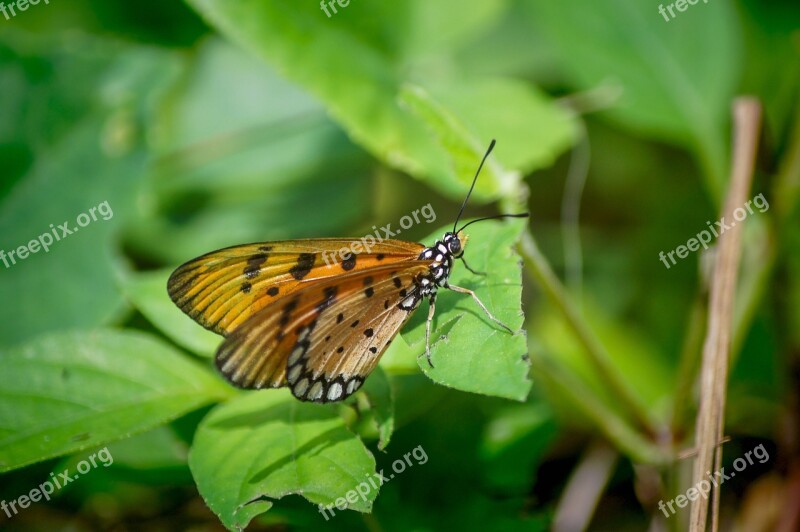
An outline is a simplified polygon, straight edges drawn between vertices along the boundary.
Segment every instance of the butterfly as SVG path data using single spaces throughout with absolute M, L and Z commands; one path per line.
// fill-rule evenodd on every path
M 303 239 L 238 245 L 209 253 L 181 265 L 170 276 L 167 288 L 173 302 L 200 325 L 225 337 L 216 354 L 216 367 L 230 383 L 241 388 L 256 389 L 288 386 L 295 397 L 301 400 L 322 403 L 341 401 L 357 391 L 378 363 L 381 356 L 424 299 L 429 301 L 425 355 L 430 366 L 430 332 L 438 289 L 445 288 L 471 296 L 491 321 L 513 334 L 512 330 L 495 317 L 472 290 L 448 284 L 455 259 L 460 259 L 471 273 L 485 275 L 470 269 L 463 256 L 467 238 L 463 230 L 474 222 L 505 217 L 525 217 L 529 214 L 506 214 L 478 219 L 457 227 L 484 163 L 496 144 L 493 139 L 479 166 L 453 228 L 431 246 L 399 240 L 382 240 L 358 253 L 362 239 Z M 330 257 L 338 255 L 342 260 L 331 263 Z

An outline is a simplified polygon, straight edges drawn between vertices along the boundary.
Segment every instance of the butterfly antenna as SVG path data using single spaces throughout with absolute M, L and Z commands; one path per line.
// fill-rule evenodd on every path
M 529 213 L 521 213 L 519 214 L 503 214 L 486 217 L 473 220 L 467 223 L 455 232 L 457 233 L 464 230 L 465 228 L 474 223 L 487 220 L 503 218 L 525 218 L 529 217 Z
M 456 228 L 459 220 L 463 213 L 481 170 L 485 162 L 489 155 L 492 151 L 496 143 L 495 139 L 492 139 L 490 144 L 481 162 L 473 180 L 470 188 L 468 193 L 463 202 L 457 218 L 454 225 L 453 233 L 457 233 Z

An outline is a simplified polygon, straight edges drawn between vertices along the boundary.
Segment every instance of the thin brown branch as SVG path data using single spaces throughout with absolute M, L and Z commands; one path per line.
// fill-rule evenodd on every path
M 741 249 L 742 224 L 738 223 L 720 234 L 717 257 L 711 283 L 708 325 L 703 352 L 700 389 L 700 401 L 695 433 L 697 456 L 694 466 L 693 479 L 695 486 L 718 467 L 721 456 L 718 445 L 723 435 L 726 391 L 734 311 L 735 293 Z M 750 98 L 739 98 L 734 103 L 733 109 L 734 125 L 734 140 L 731 177 L 722 216 L 729 221 L 734 219 L 733 211 L 745 205 L 751 188 L 761 120 L 761 107 L 757 100 Z M 705 532 L 708 513 L 708 499 L 699 496 L 691 504 L 690 532 Z M 716 532 L 718 523 L 719 487 L 713 487 L 712 531 Z
M 619 458 L 618 453 L 605 442 L 599 441 L 591 445 L 572 474 L 558 504 L 552 527 L 553 532 L 572 532 L 586 530 L 597 508 L 598 503 L 614 471 Z

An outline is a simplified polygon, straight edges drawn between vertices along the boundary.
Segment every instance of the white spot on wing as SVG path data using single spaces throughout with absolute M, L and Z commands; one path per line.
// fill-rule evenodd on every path
M 342 386 L 339 382 L 334 382 L 330 387 L 328 391 L 327 397 L 329 401 L 334 401 L 338 400 L 341 396 L 342 390 Z
M 317 381 L 312 387 L 309 392 L 308 397 L 311 400 L 318 400 L 322 396 L 323 392 L 323 385 L 321 381 Z
M 303 346 L 296 346 L 292 352 L 288 360 L 288 364 L 291 365 L 295 364 L 300 358 L 304 354 L 304 350 Z
M 303 366 L 299 365 L 295 365 L 289 372 L 287 380 L 290 384 L 294 384 L 297 380 L 302 372 Z
M 310 332 L 309 327 L 304 327 L 301 331 L 298 337 L 298 342 L 301 342 L 305 340 Z
M 299 397 L 303 395 L 308 388 L 309 382 L 307 378 L 303 378 L 294 386 L 293 391 L 294 395 Z

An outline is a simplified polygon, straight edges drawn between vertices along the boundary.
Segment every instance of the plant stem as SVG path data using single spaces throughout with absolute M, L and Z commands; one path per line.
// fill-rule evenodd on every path
M 596 399 L 585 393 L 585 385 L 577 378 L 554 361 L 544 357 L 532 357 L 532 364 L 538 376 L 545 384 L 558 389 L 581 412 L 593 423 L 614 446 L 637 462 L 662 466 L 668 464 L 672 459 L 672 455 L 651 441 L 634 428 L 613 409 L 608 407 L 604 402 Z
M 736 286 L 741 252 L 742 225 L 738 224 L 719 236 L 719 246 L 711 286 L 708 325 L 703 352 L 700 402 L 696 425 L 696 441 L 697 457 L 694 465 L 693 485 L 698 485 L 706 477 L 707 471 L 715 471 L 721 457 L 719 443 L 722 438 L 724 421 L 728 368 L 731 345 Z M 734 144 L 731 177 L 723 215 L 732 218 L 734 210 L 745 203 L 751 187 L 760 127 L 761 110 L 759 102 L 750 98 L 739 98 L 734 103 Z M 691 502 L 690 532 L 701 532 L 705 530 L 708 513 L 708 501 L 704 496 Z M 716 487 L 713 491 L 712 514 L 712 530 L 716 531 L 718 524 L 719 491 Z
M 582 345 L 591 363 L 623 407 L 627 408 L 640 430 L 652 438 L 659 434 L 640 399 L 620 376 L 605 349 L 592 332 L 566 295 L 565 290 L 540 251 L 530 229 L 525 229 L 520 244 L 520 251 L 530 272 L 537 280 L 542 288 L 559 310 L 567 325 L 571 328 Z
M 689 412 L 690 399 L 700 366 L 700 362 L 708 310 L 704 290 L 701 289 L 695 298 L 690 311 L 687 329 L 680 355 L 672 411 L 671 431 L 676 440 L 680 440 L 689 431 L 685 429 L 684 423 Z
M 618 452 L 605 441 L 594 441 L 584 453 L 579 463 L 573 471 L 558 503 L 553 521 L 552 528 L 553 532 L 571 532 L 577 530 L 587 530 L 593 516 L 597 510 L 598 503 L 612 476 L 619 458 Z

